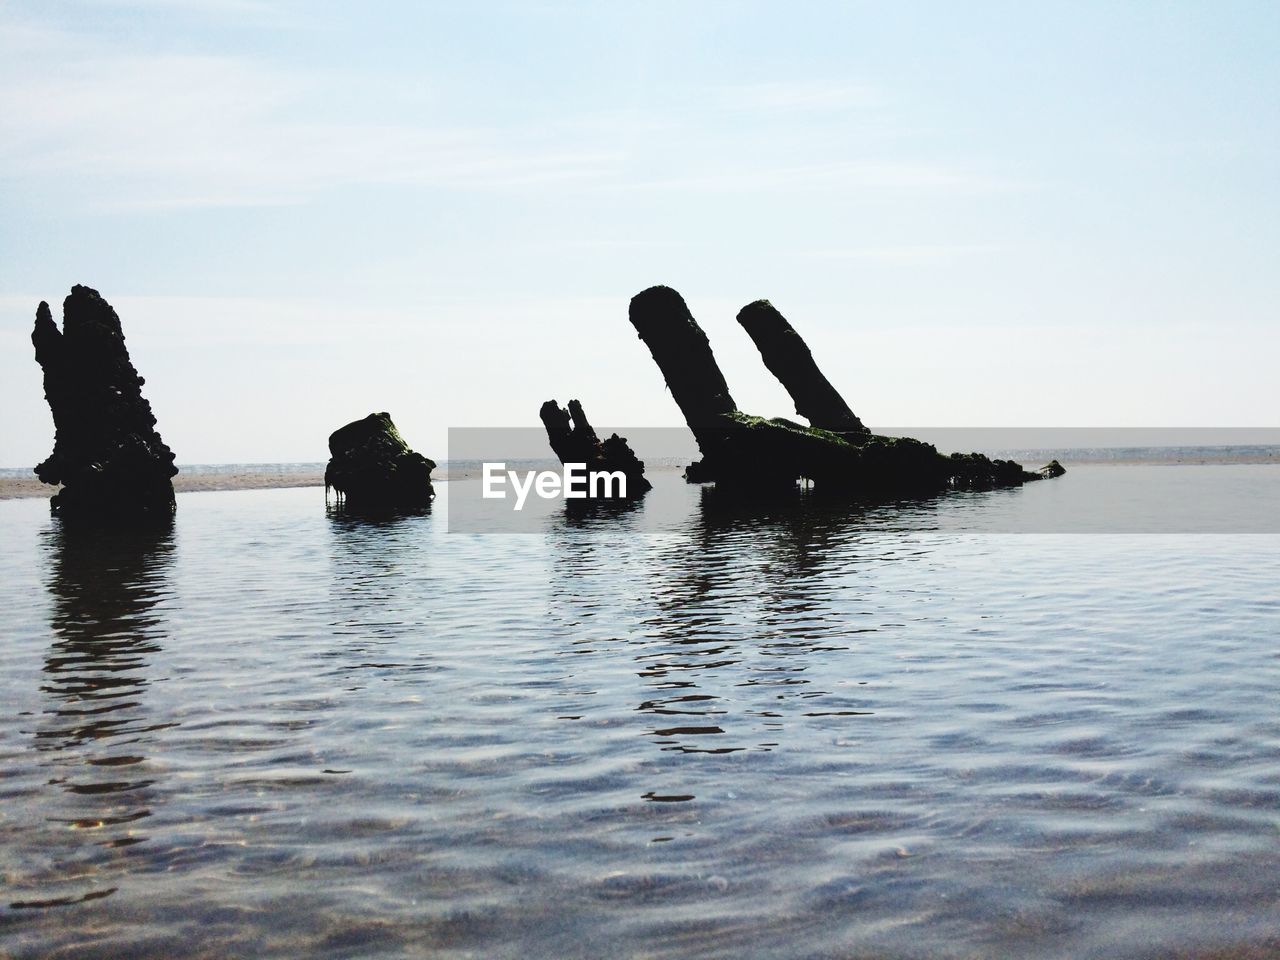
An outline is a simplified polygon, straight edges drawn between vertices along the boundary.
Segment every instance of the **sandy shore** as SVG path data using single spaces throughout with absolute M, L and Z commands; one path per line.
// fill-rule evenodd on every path
M 323 486 L 323 472 L 314 471 L 200 472 L 183 470 L 174 479 L 174 489 L 178 493 L 254 489 Z M 58 489 L 44 484 L 32 477 L 0 477 L 0 500 L 28 497 L 50 497 Z
M 183 467 L 174 480 L 174 489 L 178 493 L 323 486 L 323 470 L 312 466 L 279 465 L 279 468 L 256 466 L 252 469 Z M 1280 464 L 1280 450 L 1223 454 L 1215 451 L 1200 451 L 1192 449 L 1160 458 L 1145 456 L 1107 458 L 1096 456 L 1072 456 L 1060 455 L 1065 466 L 1086 466 Z M 0 475 L 0 500 L 30 497 L 50 497 L 57 489 L 40 483 L 34 476 Z M 436 483 L 479 478 L 481 471 L 470 463 L 438 466 L 431 478 Z M 683 471 L 683 461 L 659 461 L 648 464 L 648 472 Z M 1046 456 L 1032 457 L 1014 457 L 1030 468 L 1048 460 Z M 555 464 L 549 460 L 541 467 L 554 468 Z
M 278 468 L 255 466 L 251 469 L 182 467 L 173 482 L 176 493 L 307 487 L 322 487 L 324 483 L 323 469 L 307 466 L 282 465 Z M 42 484 L 34 475 L 26 476 L 0 475 L 0 500 L 33 497 L 51 497 L 59 488 Z M 479 470 L 453 469 L 441 466 L 432 473 L 432 482 L 440 483 L 479 475 Z

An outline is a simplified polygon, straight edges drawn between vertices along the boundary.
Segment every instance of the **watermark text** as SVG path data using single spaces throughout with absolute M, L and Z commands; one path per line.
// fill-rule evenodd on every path
M 514 510 L 521 511 L 531 491 L 543 499 L 563 498 L 568 499 L 625 499 L 627 495 L 627 477 L 622 471 L 588 471 L 585 463 L 565 463 L 559 473 L 553 470 L 534 470 L 524 471 L 508 470 L 505 462 L 484 462 L 482 470 L 482 498 L 487 499 L 507 499 L 509 486 L 515 497 Z

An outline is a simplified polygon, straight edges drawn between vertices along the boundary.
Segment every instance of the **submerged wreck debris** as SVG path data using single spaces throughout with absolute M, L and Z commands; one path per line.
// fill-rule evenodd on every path
M 757 347 L 767 368 L 782 384 L 794 402 L 796 413 L 807 420 L 812 427 L 827 430 L 854 441 L 870 435 L 870 431 L 852 411 L 840 394 L 820 371 L 807 345 L 782 314 L 767 300 L 758 300 L 742 308 L 736 318 Z
M 575 399 L 569 401 L 567 409 L 561 408 L 555 400 L 548 400 L 540 407 L 540 417 L 546 429 L 550 445 L 562 464 L 584 463 L 588 474 L 596 472 L 621 472 L 627 477 L 626 489 L 628 498 L 635 498 L 647 492 L 652 486 L 644 475 L 644 464 L 631 449 L 624 438 L 615 433 L 602 442 L 586 417 L 580 402 Z
M 748 491 L 792 490 L 799 479 L 808 479 L 817 491 L 874 496 L 933 493 L 949 489 L 977 489 L 1016 485 L 1066 472 L 1056 461 L 1033 474 L 1011 460 L 991 459 L 979 453 L 941 455 L 934 446 L 914 439 L 874 435 L 864 426 L 816 366 L 805 343 L 786 320 L 765 300 L 744 307 L 738 318 L 760 350 L 765 363 L 791 394 L 798 412 L 811 421 L 809 427 L 786 419 L 754 417 L 737 409 L 705 335 L 675 289 L 657 285 L 632 298 L 628 317 L 659 367 L 698 444 L 704 458 L 685 469 L 686 480 Z
M 31 339 L 44 374 L 44 387 L 56 430 L 53 453 L 33 470 L 43 483 L 63 486 L 50 500 L 51 511 L 68 522 L 137 525 L 171 521 L 176 506 L 172 478 L 178 473 L 173 452 L 160 438 L 151 406 L 139 390 L 145 383 L 130 360 L 118 314 L 95 290 L 77 284 L 63 303 L 63 324 L 60 330 L 46 301 L 39 304 Z
M 338 493 L 338 503 L 351 512 L 364 513 L 419 509 L 429 505 L 434 495 L 430 474 L 437 464 L 411 449 L 400 435 L 388 412 L 380 412 L 350 423 L 333 432 L 329 439 L 330 458 L 325 471 L 326 501 L 330 487 Z

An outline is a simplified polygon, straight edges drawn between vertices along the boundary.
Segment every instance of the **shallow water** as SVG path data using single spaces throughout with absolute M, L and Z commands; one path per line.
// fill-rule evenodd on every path
M 447 534 L 443 498 L 430 514 L 373 524 L 326 515 L 318 489 L 181 494 L 175 529 L 158 537 L 68 539 L 37 501 L 0 502 L 0 600 L 5 608 L 0 726 L 0 955 L 17 957 L 448 956 L 522 957 L 1163 956 L 1232 947 L 1265 957 L 1280 951 L 1280 537 L 1208 535 L 966 535 L 900 529 L 914 509 L 849 513 L 801 501 L 754 515 L 667 476 L 661 495 L 685 503 L 685 528 L 662 536 L 601 535 L 617 516 L 562 516 L 544 536 Z M 945 497 L 918 512 L 951 510 Z

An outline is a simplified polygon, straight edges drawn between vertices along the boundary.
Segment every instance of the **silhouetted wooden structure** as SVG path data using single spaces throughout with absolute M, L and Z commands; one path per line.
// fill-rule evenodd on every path
M 810 421 L 808 426 L 781 418 L 765 419 L 738 410 L 706 337 L 681 296 L 670 287 L 656 286 L 642 292 L 630 301 L 630 321 L 650 351 L 698 443 L 703 458 L 686 469 L 687 480 L 749 490 L 776 491 L 791 489 L 802 478 L 812 482 L 816 490 L 860 495 L 917 494 L 960 488 L 967 489 L 1016 485 L 1065 472 L 1056 461 L 1036 473 L 1027 471 L 1013 461 L 989 458 L 979 453 L 942 455 L 932 445 L 913 439 L 873 435 L 819 370 L 805 342 L 780 313 L 765 300 L 745 306 L 737 317 L 760 351 L 767 368 L 776 375 L 793 399 L 798 413 Z
M 32 336 L 36 360 L 43 369 L 45 394 L 52 414 L 56 434 L 53 452 L 34 471 L 42 482 L 63 487 L 50 499 L 51 511 L 66 522 L 135 525 L 170 522 L 176 507 L 172 479 L 177 473 L 173 453 L 158 434 L 152 408 L 140 391 L 145 382 L 132 365 L 118 315 L 96 290 L 77 284 L 63 303 L 63 324 L 60 330 L 46 301 L 39 304 Z
M 575 399 L 569 401 L 567 409 L 560 408 L 555 400 L 547 400 L 540 409 L 540 417 L 546 430 L 551 447 L 563 464 L 583 462 L 588 472 L 622 472 L 627 478 L 626 488 L 628 497 L 634 498 L 648 491 L 652 485 L 644 476 L 644 464 L 631 449 L 626 440 L 615 433 L 602 442 L 586 417 L 580 402 Z
M 339 504 L 354 513 L 374 513 L 418 509 L 428 506 L 434 496 L 430 473 L 436 466 L 434 461 L 412 450 L 401 436 L 388 413 L 382 411 L 350 423 L 333 432 L 329 439 L 330 458 L 325 471 L 326 500 L 330 489 L 337 491 Z

